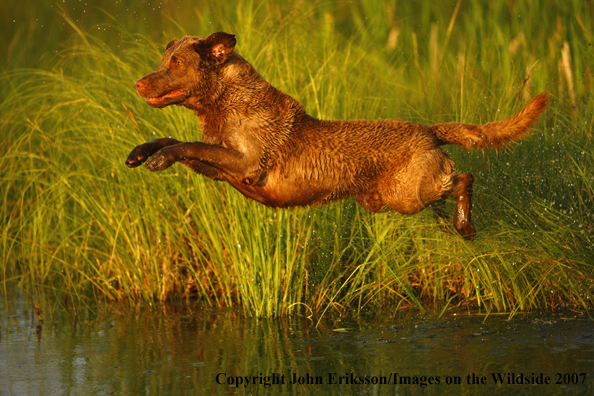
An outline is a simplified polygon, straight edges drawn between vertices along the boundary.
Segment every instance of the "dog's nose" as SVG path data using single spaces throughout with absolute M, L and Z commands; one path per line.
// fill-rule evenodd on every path
M 144 93 L 146 89 L 146 83 L 144 79 L 140 79 L 135 82 L 135 86 L 139 95 L 144 97 Z

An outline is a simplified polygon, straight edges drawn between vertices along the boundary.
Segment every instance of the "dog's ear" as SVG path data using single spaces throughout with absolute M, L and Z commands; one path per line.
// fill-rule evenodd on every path
M 204 40 L 199 41 L 198 43 L 194 44 L 195 49 L 201 56 L 206 57 L 218 63 L 222 63 L 227 60 L 232 53 L 236 43 L 235 35 L 233 35 L 222 32 L 212 34 Z
M 168 43 L 166 47 L 166 51 L 167 50 L 171 47 L 176 43 L 179 41 L 176 39 L 174 39 L 174 40 Z

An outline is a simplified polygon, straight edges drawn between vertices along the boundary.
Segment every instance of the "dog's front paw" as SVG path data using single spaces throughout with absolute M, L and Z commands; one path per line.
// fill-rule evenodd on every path
M 137 146 L 131 151 L 126 160 L 126 165 L 131 168 L 134 168 L 140 165 L 148 159 L 153 153 L 152 147 L 149 143 L 145 143 Z
M 151 171 L 160 171 L 166 169 L 174 164 L 177 160 L 171 150 L 167 150 L 166 148 L 160 150 L 154 154 L 147 160 L 145 164 L 145 168 Z

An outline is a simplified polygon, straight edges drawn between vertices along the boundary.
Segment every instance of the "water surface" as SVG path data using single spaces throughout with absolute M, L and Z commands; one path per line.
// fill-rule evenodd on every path
M 318 327 L 308 318 L 273 320 L 245 318 L 240 311 L 207 309 L 197 303 L 124 308 L 118 305 L 90 309 L 45 307 L 41 326 L 32 301 L 21 298 L 0 303 L 0 395 L 103 395 L 260 394 L 479 395 L 533 395 L 594 395 L 594 327 L 591 319 L 573 314 L 556 315 L 532 313 L 507 320 L 508 316 L 450 316 L 440 319 L 409 315 L 394 318 L 338 319 L 323 321 Z M 549 384 L 509 384 L 513 379 L 528 382 L 545 382 L 548 376 Z

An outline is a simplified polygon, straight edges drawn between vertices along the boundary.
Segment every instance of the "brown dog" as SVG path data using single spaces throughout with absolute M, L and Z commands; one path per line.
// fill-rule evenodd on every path
M 438 146 L 455 143 L 466 149 L 503 146 L 524 136 L 547 105 L 547 93 L 539 94 L 518 114 L 503 121 L 477 125 L 450 123 L 426 126 L 397 120 L 365 121 L 325 121 L 308 116 L 299 102 L 266 82 L 247 61 L 234 51 L 236 41 L 233 35 L 217 32 L 207 38 L 185 37 L 168 44 L 159 68 L 136 82 L 137 91 L 151 106 L 159 108 L 174 104 L 194 110 L 202 128 L 203 142 L 183 142 L 169 138 L 158 139 L 135 147 L 126 160 L 128 167 L 135 167 L 146 161 L 145 167 L 152 171 L 163 170 L 178 162 L 195 172 L 215 180 L 224 180 L 244 195 L 270 207 L 285 207 L 326 203 L 351 196 L 366 209 L 375 212 L 390 208 L 404 214 L 415 214 L 431 204 L 449 197 L 457 198 L 454 226 L 463 237 L 472 240 L 475 232 L 471 219 L 471 200 L 473 177 L 470 173 L 457 174 L 452 159 Z

